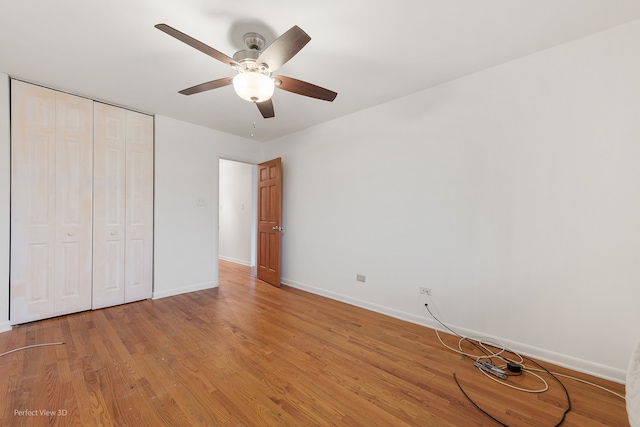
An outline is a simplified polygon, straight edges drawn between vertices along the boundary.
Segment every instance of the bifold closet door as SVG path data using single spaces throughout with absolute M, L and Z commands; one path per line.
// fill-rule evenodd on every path
M 95 127 L 94 138 L 94 186 L 93 309 L 150 298 L 152 289 L 153 207 L 153 117 L 96 102 L 94 106 Z
M 126 111 L 126 192 L 125 215 L 126 228 L 125 251 L 125 303 L 151 298 L 152 294 L 153 252 L 153 143 L 153 117 L 132 111 Z
M 92 151 L 93 116 L 92 101 L 14 80 L 12 84 L 12 118 L 11 143 L 12 155 L 11 228 L 10 321 L 15 324 L 91 309 L 91 289 Z
M 95 309 L 124 303 L 125 221 L 126 125 L 125 110 L 96 102 L 94 106 L 94 217 L 93 250 L 93 294 L 92 307 Z

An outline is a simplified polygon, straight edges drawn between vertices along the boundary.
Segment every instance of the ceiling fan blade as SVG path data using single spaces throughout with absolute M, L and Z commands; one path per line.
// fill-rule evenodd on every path
M 280 89 L 301 95 L 310 97 L 331 102 L 337 97 L 337 93 L 319 86 L 299 80 L 290 77 L 282 76 L 275 76 L 276 82 L 276 87 Z
M 275 115 L 273 103 L 271 98 L 267 100 L 262 102 L 256 103 L 257 106 L 260 111 L 264 119 L 268 118 L 272 118 L 276 116 Z
M 207 82 L 179 91 L 180 94 L 186 95 L 190 95 L 226 86 L 232 84 L 233 77 L 226 77 L 223 78 Z
M 301 50 L 311 39 L 304 31 L 297 26 L 293 27 L 276 39 L 266 48 L 256 60 L 256 64 L 267 64 L 270 72 L 275 71 L 287 62 Z
M 239 66 L 239 63 L 232 58 L 205 44 L 163 23 L 155 25 L 156 28 L 175 38 L 200 51 L 228 65 L 235 65 Z

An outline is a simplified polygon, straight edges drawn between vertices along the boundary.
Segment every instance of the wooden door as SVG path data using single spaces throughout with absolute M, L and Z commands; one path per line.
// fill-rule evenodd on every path
M 257 256 L 257 277 L 262 280 L 275 286 L 280 287 L 280 275 L 281 233 L 282 229 L 281 218 L 282 184 L 282 172 L 281 157 L 258 165 L 258 233 Z
M 10 322 L 17 324 L 91 308 L 91 194 L 92 122 L 91 101 L 37 86 L 12 80 L 12 156 L 11 227 Z
M 126 188 L 125 219 L 126 224 L 125 257 L 125 303 L 151 298 L 152 294 L 152 285 L 153 225 L 153 117 L 131 111 L 126 111 Z
M 93 250 L 93 292 L 92 307 L 95 309 L 125 303 L 125 181 L 126 163 L 126 114 L 124 109 L 95 102 L 94 107 L 95 122 L 94 135 L 94 215 Z

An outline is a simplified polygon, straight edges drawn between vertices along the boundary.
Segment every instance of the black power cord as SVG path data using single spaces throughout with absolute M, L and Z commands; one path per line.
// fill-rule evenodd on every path
M 501 425 L 506 427 L 510 427 L 508 425 L 502 422 L 491 415 L 483 409 L 470 398 L 464 390 L 460 384 L 456 376 L 455 372 L 452 373 L 452 374 L 455 381 L 457 385 L 460 390 L 470 403 L 472 403 L 477 409 L 490 418 Z
M 564 385 L 557 376 L 544 367 L 533 359 L 529 358 L 529 360 L 539 367 L 539 368 L 543 370 L 553 378 L 560 385 L 564 392 L 567 400 L 567 407 L 564 412 L 560 420 L 555 427 L 559 426 L 563 423 L 565 419 L 567 414 L 571 411 L 572 407 L 570 396 L 568 391 Z

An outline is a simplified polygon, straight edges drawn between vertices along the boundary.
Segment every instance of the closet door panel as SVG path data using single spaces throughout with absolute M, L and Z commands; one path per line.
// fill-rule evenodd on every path
M 131 111 L 127 111 L 127 148 L 126 163 L 127 161 L 126 221 L 125 302 L 130 302 L 150 298 L 152 293 L 153 220 L 153 117 Z
M 11 202 L 11 227 L 10 320 L 12 325 L 54 316 L 55 256 L 55 191 L 56 187 L 55 166 L 56 157 L 55 140 L 55 91 L 13 80 L 12 85 L 12 106 L 11 149 L 12 153 L 11 176 L 12 181 Z
M 93 102 L 87 99 L 62 93 L 56 93 L 56 265 L 55 314 L 59 315 L 91 309 L 92 281 L 92 209 L 93 149 Z
M 95 102 L 94 107 L 95 126 L 94 133 L 94 225 L 93 298 L 92 307 L 95 309 L 124 303 L 125 299 L 125 244 L 126 136 L 126 114 L 124 109 Z

